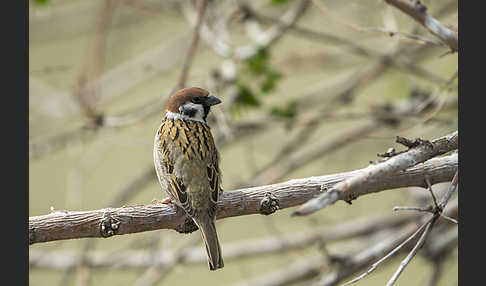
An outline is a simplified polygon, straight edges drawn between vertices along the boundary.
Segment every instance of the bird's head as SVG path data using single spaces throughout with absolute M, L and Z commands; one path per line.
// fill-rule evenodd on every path
M 210 96 L 208 91 L 204 89 L 195 87 L 187 88 L 179 90 L 172 95 L 168 103 L 166 117 L 172 119 L 191 120 L 206 123 L 206 118 L 210 111 L 211 106 L 221 103 L 221 100 L 213 96 Z

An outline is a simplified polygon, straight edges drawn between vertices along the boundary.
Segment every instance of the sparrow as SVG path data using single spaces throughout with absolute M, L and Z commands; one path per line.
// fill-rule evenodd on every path
M 212 106 L 221 103 L 220 99 L 209 95 L 208 91 L 201 88 L 191 87 L 176 91 L 169 99 L 165 116 L 156 133 L 154 144 L 154 162 L 157 175 L 161 187 L 166 190 L 170 200 L 183 209 L 192 219 L 199 228 L 206 250 L 210 270 L 215 270 L 224 267 L 221 249 L 215 226 L 215 218 L 216 205 L 219 195 L 222 191 L 221 186 L 221 173 L 219 167 L 219 154 L 214 142 L 209 126 L 206 120 Z

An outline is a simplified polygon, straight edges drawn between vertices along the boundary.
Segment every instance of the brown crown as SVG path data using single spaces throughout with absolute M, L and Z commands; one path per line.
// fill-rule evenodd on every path
M 196 96 L 208 96 L 209 92 L 207 90 L 200 88 L 196 87 L 192 87 L 190 88 L 184 88 L 179 90 L 173 94 L 170 98 L 167 106 L 167 110 L 174 113 L 179 113 L 179 107 L 186 102 L 192 100 L 190 99 Z

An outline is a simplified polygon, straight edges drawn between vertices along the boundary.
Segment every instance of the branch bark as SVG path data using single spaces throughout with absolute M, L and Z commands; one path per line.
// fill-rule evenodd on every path
M 86 211 L 56 211 L 46 215 L 29 217 L 29 244 L 66 239 L 93 237 L 110 237 L 110 236 L 162 229 L 172 229 L 182 232 L 190 232 L 196 229 L 192 224 L 192 220 L 188 219 L 183 210 L 171 204 L 152 204 L 143 206 L 133 206 Z M 300 179 L 296 179 L 281 183 L 256 187 L 223 192 L 221 199 L 217 206 L 217 219 L 244 215 L 257 214 L 271 214 L 277 210 L 299 205 L 321 193 L 321 186 L 328 188 L 342 181 L 359 175 L 368 170 L 367 168 L 348 172 Z M 451 155 L 432 159 L 419 166 L 386 176 L 379 180 L 364 182 L 360 189 L 365 193 L 379 192 L 384 190 L 415 186 L 425 187 L 424 172 L 429 175 L 431 184 L 453 180 L 452 179 L 458 167 L 458 153 Z

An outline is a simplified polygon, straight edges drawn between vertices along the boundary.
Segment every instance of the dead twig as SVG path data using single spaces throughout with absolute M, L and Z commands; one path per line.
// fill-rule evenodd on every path
M 396 271 L 387 283 L 386 286 L 390 286 L 394 285 L 400 275 L 413 258 L 417 253 L 419 249 L 423 246 L 434 224 L 441 215 L 445 206 L 449 200 L 453 193 L 457 187 L 458 177 L 458 170 L 455 174 L 447 193 L 443 197 L 440 204 L 434 207 L 434 212 L 432 216 L 420 227 L 409 237 L 399 245 L 399 246 L 379 260 L 378 262 L 374 263 L 370 269 L 361 275 L 343 285 L 346 286 L 356 282 L 367 276 L 378 267 L 378 265 L 391 256 L 416 236 L 424 229 L 419 239 L 415 245 L 406 257 L 400 264 L 400 265 Z
M 458 179 L 458 170 L 456 172 L 449 188 L 445 195 L 443 197 L 440 204 L 434 207 L 434 213 L 427 223 L 426 228 L 422 234 L 419 240 L 416 244 L 412 250 L 402 262 L 397 270 L 385 286 L 390 286 L 394 285 L 398 278 L 405 268 L 423 245 L 425 242 L 433 226 L 436 221 L 441 215 L 444 208 L 457 187 Z
M 393 31 L 385 28 L 379 27 L 370 27 L 366 28 L 362 28 L 363 31 L 375 31 L 388 34 L 391 38 L 397 35 L 405 38 L 424 43 L 433 45 L 438 46 L 446 47 L 446 45 L 441 42 L 436 41 L 422 36 L 410 33 L 397 31 Z
M 421 216 L 418 220 L 402 227 L 400 231 L 388 236 L 383 240 L 377 242 L 373 241 L 371 246 L 364 247 L 358 252 L 345 255 L 342 264 L 337 270 L 331 273 L 323 274 L 321 279 L 314 285 L 325 286 L 334 286 L 358 271 L 368 268 L 367 270 L 357 277 L 349 281 L 342 286 L 348 285 L 357 281 L 367 276 L 386 260 L 393 259 L 393 255 L 407 250 L 406 243 L 411 241 L 411 236 L 415 237 L 424 229 L 427 224 L 423 223 L 420 227 L 419 222 L 424 220 L 425 216 Z M 453 239 L 449 239 L 450 235 L 444 240 L 442 235 L 434 234 L 431 241 L 434 249 L 439 251 L 443 251 L 448 248 L 454 245 L 455 241 Z M 451 202 L 451 205 L 445 211 L 445 215 L 451 216 L 457 214 L 457 200 Z M 383 256 L 384 252 L 388 255 Z M 433 251 L 429 253 L 438 253 Z M 371 267 L 368 266 L 374 262 Z M 440 224 L 440 219 L 437 223 Z

